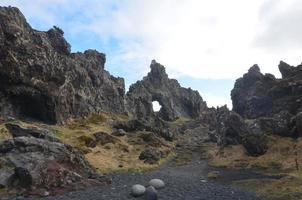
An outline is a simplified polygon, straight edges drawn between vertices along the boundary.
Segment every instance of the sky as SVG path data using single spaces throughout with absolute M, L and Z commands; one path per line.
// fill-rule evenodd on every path
M 33 28 L 46 31 L 55 25 L 64 30 L 67 41 L 71 44 L 73 52 L 95 49 L 106 54 L 107 61 L 105 67 L 111 74 L 125 78 L 126 88 L 147 74 L 152 58 L 164 65 L 169 76 L 178 80 L 182 86 L 198 90 L 209 106 L 220 106 L 226 104 L 231 108 L 230 92 L 236 79 L 242 76 L 253 64 L 258 64 L 263 73 L 271 73 L 280 78 L 278 67 L 280 59 L 292 65 L 299 65 L 302 61 L 302 25 L 302 0 L 296 0 L 88 0 L 0 0 L 0 5 L 5 6 L 11 5 L 19 8 L 23 13 Z

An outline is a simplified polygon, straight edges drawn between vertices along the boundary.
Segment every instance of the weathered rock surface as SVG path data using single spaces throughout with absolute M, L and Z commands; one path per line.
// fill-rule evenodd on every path
M 181 117 L 195 118 L 199 116 L 203 110 L 207 108 L 206 104 L 201 97 L 198 92 L 191 89 L 187 89 L 180 86 L 176 79 L 169 79 L 164 67 L 160 64 L 153 60 L 150 66 L 151 70 L 148 75 L 141 80 L 130 86 L 129 92 L 127 94 L 127 101 L 129 110 L 135 118 L 140 119 L 144 119 L 148 120 L 153 118 L 157 116 L 164 120 L 168 121 L 172 121 Z M 157 100 L 162 107 L 157 114 L 153 111 L 152 102 Z
M 231 93 L 233 104 L 233 110 L 242 116 L 249 119 L 256 119 L 260 121 L 262 128 L 272 134 L 277 134 L 285 136 L 298 136 L 302 134 L 291 122 L 298 113 L 302 111 L 302 65 L 295 67 L 293 67 L 281 61 L 279 65 L 279 69 L 282 75 L 282 79 L 276 79 L 273 75 L 269 74 L 263 75 L 260 71 L 259 67 L 256 65 L 249 69 L 248 73 L 244 74 L 242 78 L 237 79 L 234 88 Z
M 268 148 L 268 142 L 266 133 L 261 129 L 260 124 L 257 120 L 246 120 L 239 115 L 235 112 L 229 110 L 226 106 L 219 107 L 210 109 L 202 116 L 198 119 L 194 121 L 189 122 L 190 128 L 198 127 L 201 123 L 207 130 L 208 136 L 208 140 L 215 142 L 222 147 L 230 145 L 235 145 L 240 144 L 244 146 L 248 154 L 252 156 L 256 156 L 264 154 Z M 207 131 L 200 129 L 202 134 Z M 202 140 L 206 141 L 207 137 Z
M 53 142 L 60 142 L 60 140 L 55 137 L 53 133 L 45 129 L 29 128 L 23 128 L 16 124 L 8 123 L 4 125 L 6 126 L 6 127 L 10 132 L 14 138 L 17 137 L 23 137 L 21 136 L 29 137 L 33 137 L 47 140 Z
M 46 32 L 39 31 L 32 29 L 22 14 L 17 8 L 7 7 L 0 7 L 0 110 L 2 115 L 37 119 L 49 123 L 63 122 L 72 117 L 82 117 L 90 113 L 103 111 L 117 113 L 125 113 L 124 96 L 125 91 L 123 78 L 113 78 L 104 68 L 105 60 L 105 55 L 94 50 L 88 50 L 83 53 L 70 53 L 70 46 L 63 36 L 63 32 L 60 28 L 55 27 Z
M 141 160 L 145 160 L 143 161 L 150 164 L 154 164 L 156 163 L 162 158 L 165 156 L 163 152 L 162 152 L 156 148 L 152 147 L 148 147 L 144 150 L 143 150 L 139 156 L 140 161 Z
M 17 193 L 24 192 L 28 194 L 42 195 L 42 191 L 46 190 L 53 194 L 59 193 L 65 190 L 66 191 L 90 185 L 96 185 L 104 182 L 105 178 L 96 173 L 96 172 L 85 159 L 83 154 L 79 151 L 65 144 L 61 143 L 58 139 L 50 141 L 48 137 L 36 137 L 36 135 L 30 135 L 32 129 L 24 129 L 17 126 L 13 129 L 9 129 L 15 132 L 21 133 L 12 139 L 0 141 L 0 188 L 6 188 Z

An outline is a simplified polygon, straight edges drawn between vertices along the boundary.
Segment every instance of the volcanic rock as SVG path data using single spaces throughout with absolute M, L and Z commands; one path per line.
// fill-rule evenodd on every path
M 26 192 L 38 193 L 46 188 L 53 194 L 55 194 L 57 190 L 71 190 L 79 187 L 83 187 L 89 185 L 94 185 L 104 183 L 105 179 L 94 170 L 85 159 L 83 154 L 79 151 L 68 145 L 61 143 L 58 139 L 54 140 L 49 140 L 47 136 L 39 138 L 29 134 L 32 130 L 30 129 L 17 128 L 20 135 L 12 139 L 4 140 L 0 141 L 0 156 L 1 160 L 0 175 L 0 186 L 8 189 L 13 188 L 17 193 L 19 188 L 26 189 Z M 21 137 L 22 130 L 24 132 Z
M 279 69 L 282 75 L 282 79 L 277 79 L 271 75 L 261 73 L 259 67 L 255 65 L 241 78 L 237 79 L 234 88 L 231 93 L 233 104 L 233 110 L 245 118 L 258 120 L 263 130 L 270 134 L 277 134 L 283 136 L 294 136 L 301 135 L 295 127 L 295 124 L 292 124 L 291 119 L 294 119 L 297 114 L 302 111 L 302 65 L 298 65 L 297 67 L 293 67 L 281 61 L 279 65 Z
M 148 147 L 144 150 L 143 150 L 139 156 L 140 161 L 141 160 L 144 160 L 146 163 L 153 164 L 157 163 L 162 157 L 163 155 L 161 151 L 155 148 L 151 147 Z
M 233 110 L 244 117 L 248 118 L 271 117 L 275 114 L 277 114 L 282 111 L 287 111 L 290 115 L 295 115 L 302 110 L 302 65 L 295 67 L 293 67 L 281 61 L 279 65 L 279 69 L 282 75 L 282 79 L 271 78 L 272 75 L 263 75 L 260 71 L 259 67 L 256 65 L 249 69 L 248 73 L 244 74 L 242 78 L 237 79 L 234 88 L 231 93 L 233 105 Z
M 158 200 L 158 196 L 157 191 L 153 186 L 150 186 L 148 187 L 147 188 L 144 196 L 144 200 Z
M 164 120 L 168 121 L 172 121 L 181 117 L 185 117 L 194 118 L 200 116 L 201 112 L 207 107 L 205 103 L 197 91 L 195 91 L 190 88 L 187 89 L 180 86 L 176 79 L 169 79 L 164 67 L 160 64 L 153 60 L 150 66 L 151 70 L 146 77 L 141 80 L 130 86 L 129 92 L 127 93 L 127 97 L 128 109 L 133 116 L 138 119 L 144 119 L 149 120 L 157 116 Z M 158 101 L 162 107 L 158 113 L 154 113 L 152 103 L 154 101 Z
M 17 8 L 9 7 L 0 7 L 0 106 L 0 112 L 4 117 L 13 116 L 19 118 L 29 118 L 51 123 L 62 123 L 71 118 L 82 117 L 94 112 L 125 113 L 124 96 L 125 91 L 123 79 L 111 76 L 104 68 L 105 60 L 105 55 L 94 50 L 88 50 L 83 53 L 70 53 L 70 46 L 63 36 L 63 31 L 57 27 L 55 27 L 46 32 L 34 30 L 27 22 L 25 18 Z
M 29 137 L 33 137 L 48 140 L 54 142 L 60 142 L 60 140 L 55 137 L 54 134 L 49 131 L 45 129 L 29 128 L 26 129 L 21 127 L 20 126 L 15 124 L 8 123 L 6 124 L 5 125 L 8 130 L 9 130 L 13 137 L 20 137 L 24 136 Z

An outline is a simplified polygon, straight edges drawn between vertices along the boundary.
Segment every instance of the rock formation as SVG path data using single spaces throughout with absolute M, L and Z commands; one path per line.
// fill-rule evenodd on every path
M 181 87 L 177 80 L 173 79 L 169 79 L 164 67 L 160 64 L 153 60 L 150 66 L 151 70 L 146 77 L 141 80 L 130 86 L 129 92 L 127 94 L 127 99 L 128 107 L 130 112 L 135 118 L 142 119 L 149 119 L 157 116 L 164 120 L 168 121 L 172 121 L 181 117 L 195 118 L 201 115 L 201 112 L 207 108 L 206 104 L 201 97 L 198 92 L 193 90 L 190 88 L 188 89 Z M 157 113 L 153 112 L 152 101 L 158 101 L 161 106 L 161 110 Z
M 276 79 L 273 75 L 269 74 L 263 75 L 260 71 L 259 67 L 255 65 L 249 69 L 248 73 L 244 74 L 242 78 L 237 79 L 234 88 L 231 93 L 233 104 L 233 110 L 242 116 L 248 119 L 256 119 L 260 125 L 262 129 L 269 133 L 277 134 L 285 136 L 298 136 L 302 134 L 299 130 L 297 121 L 295 120 L 299 117 L 302 110 L 302 65 L 295 67 L 293 67 L 281 61 L 279 65 L 279 69 L 282 75 L 282 79 Z
M 60 191 L 69 190 L 90 185 L 94 185 L 104 183 L 105 178 L 96 173 L 96 172 L 85 159 L 83 154 L 79 151 L 68 145 L 62 143 L 56 138 L 48 130 L 44 130 L 23 128 L 18 125 L 12 124 L 6 124 L 6 126 L 10 131 L 13 137 L 12 139 L 0 141 L 0 188 L 12 189 L 16 193 L 24 192 L 28 194 L 43 195 L 43 191 L 51 192 L 49 194 L 55 194 Z
M 108 112 L 121 113 L 125 113 L 124 98 L 125 89 L 123 79 L 114 77 L 104 70 L 105 59 L 105 55 L 94 50 L 88 50 L 83 53 L 70 53 L 70 46 L 63 37 L 63 32 L 60 28 L 55 27 L 46 32 L 38 31 L 31 28 L 22 14 L 17 8 L 7 7 L 0 7 L 0 111 L 5 116 L 23 117 L 36 119 L 50 123 L 64 122 L 69 118 L 82 117 L 90 113 L 103 111 Z

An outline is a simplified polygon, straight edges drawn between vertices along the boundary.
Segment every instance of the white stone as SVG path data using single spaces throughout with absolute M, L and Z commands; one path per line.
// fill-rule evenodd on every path
M 144 195 L 144 194 L 146 190 L 146 189 L 143 185 L 137 184 L 135 185 L 133 185 L 131 190 L 131 194 L 135 197 L 138 197 Z
M 149 185 L 154 187 L 156 189 L 161 189 L 165 187 L 165 184 L 162 180 L 158 179 L 152 179 L 151 181 L 150 179 Z

